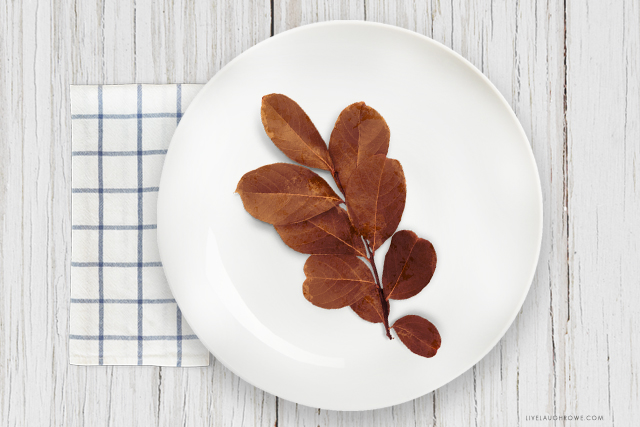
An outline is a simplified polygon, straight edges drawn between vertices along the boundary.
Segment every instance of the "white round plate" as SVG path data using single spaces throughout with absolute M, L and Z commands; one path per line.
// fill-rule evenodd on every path
M 171 289 L 190 326 L 215 357 L 244 380 L 282 398 L 313 407 L 337 410 L 368 410 L 402 403 L 423 395 L 451 381 L 478 362 L 502 337 L 523 304 L 536 268 L 542 233 L 542 196 L 536 165 L 524 131 L 504 99 L 486 78 L 466 60 L 444 46 L 416 33 L 390 26 L 361 22 L 330 22 L 302 27 L 268 39 L 240 55 L 212 78 L 188 108 L 172 140 L 164 166 L 158 202 L 158 238 L 161 257 Z M 283 244 L 273 227 L 249 216 L 234 189 L 244 173 L 273 162 L 291 162 L 269 140 L 260 121 L 261 96 L 272 93 L 284 93 L 302 106 L 327 142 L 339 112 L 352 102 L 363 101 L 381 113 L 392 130 L 388 156 L 402 162 L 407 182 L 407 204 L 398 229 L 411 229 L 434 244 L 439 260 L 432 282 L 416 298 L 391 302 L 390 323 L 407 314 L 419 314 L 437 325 L 443 343 L 436 356 L 428 360 L 412 353 L 397 339 L 386 339 L 381 325 L 364 322 L 351 309 L 325 310 L 311 305 L 302 295 L 304 256 Z M 375 255 L 381 268 L 390 240 Z

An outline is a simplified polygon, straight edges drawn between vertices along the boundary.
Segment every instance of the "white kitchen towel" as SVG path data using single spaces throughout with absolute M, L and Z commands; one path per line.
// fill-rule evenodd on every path
M 139 85 L 71 86 L 72 137 L 72 257 L 69 358 L 72 365 L 126 365 L 203 366 L 209 364 L 209 354 L 185 321 L 171 293 L 162 269 L 156 242 L 156 203 L 162 166 L 170 141 L 183 112 L 202 85 Z

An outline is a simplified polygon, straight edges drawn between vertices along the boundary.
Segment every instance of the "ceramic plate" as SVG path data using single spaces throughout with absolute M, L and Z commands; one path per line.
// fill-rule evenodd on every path
M 446 47 L 421 35 L 391 26 L 361 22 L 333 22 L 304 26 L 268 39 L 235 58 L 205 86 L 187 110 L 173 138 L 165 161 L 158 202 L 158 241 L 163 265 L 174 295 L 191 327 L 217 359 L 247 382 L 287 400 L 314 407 L 337 410 L 368 410 L 397 404 L 417 398 L 449 382 L 477 363 L 502 337 L 520 309 L 532 281 L 541 243 L 542 199 L 538 173 L 529 143 L 516 117 L 494 86 L 471 64 Z M 391 129 L 389 156 L 402 162 L 407 182 L 407 204 L 398 230 L 409 229 L 434 243 L 439 263 L 431 283 L 416 297 L 391 303 L 390 322 L 412 312 L 432 320 L 442 335 L 442 345 L 436 356 L 428 360 L 413 354 L 397 340 L 386 340 L 381 326 L 367 323 L 349 309 L 324 310 L 311 305 L 302 295 L 304 255 L 293 251 L 282 242 L 273 227 L 248 215 L 234 189 L 244 173 L 273 162 L 291 162 L 268 140 L 259 117 L 262 95 L 281 92 L 300 103 L 327 142 L 339 111 L 353 102 L 364 101 L 382 114 Z M 381 267 L 390 239 L 375 255 Z

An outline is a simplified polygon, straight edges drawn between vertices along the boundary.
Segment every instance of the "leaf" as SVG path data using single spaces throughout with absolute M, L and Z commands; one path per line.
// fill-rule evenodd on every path
M 362 319 L 372 323 L 383 323 L 384 315 L 383 308 L 379 297 L 378 292 L 371 292 L 350 306 Z
M 385 298 L 400 300 L 410 298 L 418 294 L 430 281 L 436 268 L 437 258 L 434 247 L 428 240 L 420 238 L 413 232 L 408 230 L 403 230 L 396 233 L 392 238 L 390 247 L 386 255 L 382 280 Z
M 278 225 L 274 227 L 284 242 L 291 248 L 301 253 L 321 255 L 336 254 L 349 254 L 366 257 L 366 251 L 362 240 L 351 223 L 345 210 L 339 207 L 335 207 L 325 212 L 308 220 L 286 225 Z
M 306 220 L 318 215 L 342 203 L 340 198 L 322 178 L 309 169 L 296 165 L 285 163 L 277 163 L 261 167 L 244 175 L 239 182 L 236 191 L 241 197 L 245 208 L 251 215 L 260 220 L 275 225 L 283 225 Z
M 303 293 L 306 299 L 316 306 L 327 309 L 337 309 L 353 304 L 359 300 L 372 286 L 376 286 L 369 267 L 360 259 L 352 255 L 312 255 L 307 260 L 304 267 L 306 278 L 303 285 Z
M 389 147 L 390 133 L 389 127 L 383 117 L 374 109 L 368 106 L 362 101 L 348 106 L 340 114 L 332 132 L 329 144 L 329 151 L 340 180 L 345 189 L 353 172 L 359 164 L 374 155 L 386 155 Z
M 395 231 L 401 219 L 406 199 L 406 184 L 402 167 L 397 160 L 387 158 L 383 155 L 375 155 L 360 164 L 353 173 L 349 181 L 346 201 L 352 221 L 357 231 L 370 242 L 373 251 L 380 247 Z
M 306 113 L 296 102 L 284 95 L 278 94 L 270 94 L 262 98 L 261 116 L 263 125 L 267 134 L 276 146 L 291 159 L 305 166 L 327 170 L 331 171 L 334 167 L 325 143 L 318 131 Z
M 436 327 L 429 321 L 419 316 L 413 315 L 407 315 L 397 320 L 392 327 L 396 332 L 399 338 L 409 350 L 418 355 L 428 358 L 433 357 L 437 352 L 441 345 L 441 337 Z

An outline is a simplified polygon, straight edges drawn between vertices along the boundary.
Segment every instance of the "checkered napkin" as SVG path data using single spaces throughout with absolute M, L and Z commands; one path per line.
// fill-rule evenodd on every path
M 156 204 L 161 171 L 169 143 L 184 110 L 203 85 L 123 85 L 119 86 L 71 86 L 72 138 L 72 263 L 70 322 L 70 363 L 81 365 L 133 365 L 200 366 L 209 364 L 209 354 L 184 320 L 166 282 L 158 252 L 156 238 Z

